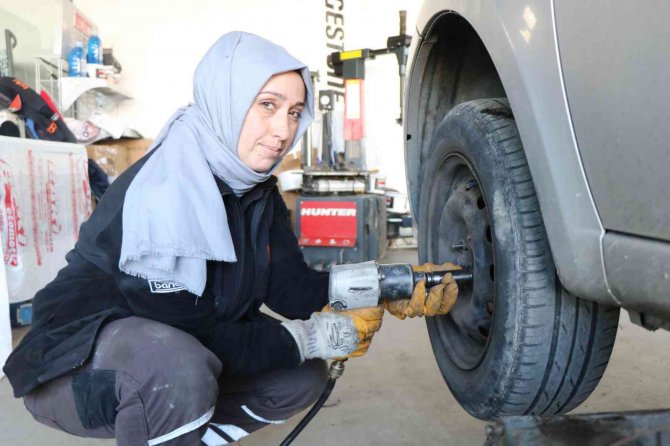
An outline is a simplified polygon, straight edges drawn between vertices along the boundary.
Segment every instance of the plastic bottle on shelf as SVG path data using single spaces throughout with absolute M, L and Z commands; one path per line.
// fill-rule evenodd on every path
M 87 62 L 90 64 L 102 64 L 102 54 L 101 41 L 98 35 L 91 35 L 89 38 L 88 43 Z
M 71 77 L 78 77 L 86 75 L 82 70 L 83 52 L 83 45 L 79 40 L 71 50 L 68 57 L 68 75 Z

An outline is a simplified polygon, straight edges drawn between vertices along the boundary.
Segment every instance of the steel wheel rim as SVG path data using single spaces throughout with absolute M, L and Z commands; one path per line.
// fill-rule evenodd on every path
M 474 279 L 472 284 L 459 287 L 459 295 L 456 305 L 448 315 L 435 317 L 433 322 L 446 354 L 457 367 L 464 370 L 471 370 L 477 367 L 484 357 L 489 344 L 494 308 L 494 283 L 495 278 L 493 232 L 487 205 L 480 188 L 480 182 L 470 162 L 462 154 L 450 154 L 444 161 L 438 170 L 434 181 L 437 186 L 431 197 L 432 212 L 429 218 L 427 248 L 428 260 L 434 263 L 446 261 L 473 268 Z

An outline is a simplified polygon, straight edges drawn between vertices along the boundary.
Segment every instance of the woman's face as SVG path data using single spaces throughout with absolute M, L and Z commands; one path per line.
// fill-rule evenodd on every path
M 258 93 L 246 115 L 240 134 L 237 150 L 238 157 L 248 166 L 256 172 L 266 172 L 283 156 L 291 145 L 297 130 L 301 114 L 305 106 L 305 87 L 301 76 L 295 72 L 286 72 L 272 76 Z

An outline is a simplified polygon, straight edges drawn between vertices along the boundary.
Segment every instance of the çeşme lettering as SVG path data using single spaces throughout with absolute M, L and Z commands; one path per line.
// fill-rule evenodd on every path
M 301 216 L 324 216 L 331 217 L 329 216 L 340 217 L 356 217 L 356 208 L 301 208 Z

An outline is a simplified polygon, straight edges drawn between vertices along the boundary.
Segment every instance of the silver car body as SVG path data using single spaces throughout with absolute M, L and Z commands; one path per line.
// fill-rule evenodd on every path
M 580 297 L 621 306 L 667 320 L 670 316 L 670 138 L 670 50 L 669 1 L 650 0 L 642 4 L 618 0 L 606 1 L 427 0 L 421 9 L 411 50 L 405 109 L 406 159 L 409 188 L 413 210 L 417 210 L 422 160 L 430 144 L 431 120 L 438 120 L 456 103 L 500 92 L 509 99 L 532 174 L 559 277 L 566 288 Z M 464 49 L 458 63 L 475 68 L 460 70 L 465 78 L 454 82 L 455 88 L 441 90 L 443 97 L 451 93 L 451 99 L 439 100 L 434 72 L 442 50 L 469 44 L 454 42 L 453 46 L 436 36 L 456 26 L 475 34 L 482 42 L 495 73 L 488 73 L 489 79 L 478 79 L 486 62 L 467 62 L 470 50 Z

